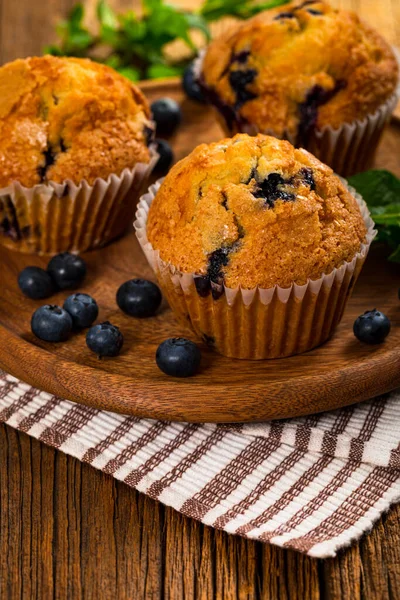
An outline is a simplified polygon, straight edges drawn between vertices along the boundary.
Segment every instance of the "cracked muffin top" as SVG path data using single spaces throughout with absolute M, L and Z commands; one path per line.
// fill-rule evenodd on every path
M 391 48 L 377 32 L 359 19 L 355 13 L 343 10 L 335 10 L 324 2 L 310 0 L 288 4 L 277 9 L 265 11 L 250 19 L 235 26 L 209 45 L 203 62 L 200 80 L 211 102 L 218 108 L 225 120 L 229 131 L 243 130 L 243 125 L 252 124 L 258 131 L 269 132 L 281 137 L 287 130 L 298 145 L 305 145 L 311 130 L 329 125 L 336 128 L 345 122 L 351 122 L 371 114 L 391 96 L 396 87 L 398 79 L 398 65 Z
M 269 288 L 277 284 L 288 288 L 293 282 L 302 285 L 309 279 L 316 279 L 354 257 L 365 239 L 366 229 L 360 210 L 355 199 L 332 170 L 303 149 L 297 150 L 288 142 L 260 134 L 254 137 L 241 134 L 209 145 L 202 144 L 170 170 L 151 204 L 147 225 L 147 236 L 154 249 L 158 250 L 162 259 L 183 271 L 203 276 L 195 282 L 199 293 L 211 282 L 249 289 L 256 287 Z
M 137 162 L 150 162 L 148 143 L 151 133 L 150 111 L 147 101 L 137 87 L 110 68 L 85 59 L 45 57 L 16 60 L 0 68 L 0 186 L 4 187 L 16 181 L 27 187 L 49 181 L 61 182 L 69 178 L 77 184 L 84 180 L 92 184 L 97 177 L 105 179 L 112 173 L 119 175 L 125 168 L 133 168 Z

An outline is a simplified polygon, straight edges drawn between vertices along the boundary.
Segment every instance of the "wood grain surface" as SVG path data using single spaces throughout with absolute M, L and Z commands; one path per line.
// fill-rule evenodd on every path
M 109 477 L 8 427 L 0 425 L 0 599 L 16 599 L 63 600 L 97 599 L 240 600 L 400 600 L 400 507 L 393 508 L 360 543 L 341 553 L 334 559 L 316 561 L 289 551 L 240 539 L 198 524 L 151 500 Z M 54 25 L 75 0 L 0 0 L 0 62 L 41 52 L 44 44 L 54 41 Z M 396 0 L 336 0 L 334 4 L 353 9 L 380 29 L 390 42 L 400 46 L 400 2 Z M 398 150 L 392 139 L 387 168 L 399 167 Z M 113 6 L 132 7 L 138 0 L 113 0 Z M 185 0 L 186 5 L 192 6 L 198 0 Z M 92 10 L 95 0 L 85 0 Z
M 34 386 L 60 396 L 96 407 L 132 415 L 173 420 L 212 422 L 256 421 L 297 416 L 336 408 L 389 391 L 400 385 L 400 311 L 397 289 L 400 278 L 400 266 L 386 261 L 385 251 L 373 247 L 338 329 L 330 341 L 306 354 L 278 360 L 258 361 L 240 361 L 224 358 L 202 343 L 202 369 L 196 377 L 185 379 L 168 378 L 155 365 L 155 353 L 158 345 L 166 338 L 181 336 L 195 338 L 189 330 L 178 325 L 166 303 L 155 319 L 130 319 L 117 308 L 115 297 L 120 284 L 133 277 L 153 278 L 152 273 L 132 231 L 122 239 L 102 249 L 87 254 L 88 275 L 80 290 L 93 295 L 100 305 L 99 321 L 111 321 L 121 328 L 126 340 L 119 358 L 99 361 L 86 347 L 84 333 L 74 335 L 64 344 L 50 344 L 36 339 L 30 331 L 30 321 L 33 310 L 46 302 L 29 300 L 22 295 L 17 286 L 18 271 L 32 263 L 45 267 L 48 259 L 27 256 L 4 249 L 0 250 L 0 279 L 4 282 L 0 302 L 0 367 Z M 171 141 L 177 159 L 187 155 L 198 143 L 218 140 L 223 136 L 212 110 L 183 98 L 179 83 L 152 83 L 143 86 L 149 99 L 164 96 L 175 97 L 183 108 L 183 123 Z M 357 341 L 352 332 L 353 321 L 364 311 L 377 307 L 391 318 L 393 327 L 389 338 L 381 346 L 368 346 Z M 395 165 L 400 147 L 400 128 L 394 125 L 386 131 L 377 154 L 377 164 L 389 167 L 400 175 L 400 164 Z M 69 291 L 51 297 L 51 303 L 62 305 Z
M 293 552 L 231 536 L 204 526 L 136 492 L 125 485 L 10 428 L 0 424 L 0 599 L 5 600 L 27 599 L 90 600 L 398 600 L 400 596 L 400 554 L 399 533 L 400 507 L 393 509 L 359 544 L 329 560 L 315 560 Z

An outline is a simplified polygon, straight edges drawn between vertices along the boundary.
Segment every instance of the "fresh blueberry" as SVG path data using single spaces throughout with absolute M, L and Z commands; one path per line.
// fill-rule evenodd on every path
M 42 340 L 52 342 L 58 342 L 65 341 L 68 337 L 72 329 L 72 318 L 63 308 L 53 305 L 44 305 L 37 309 L 34 313 L 31 320 L 31 329 L 35 336 Z
M 375 309 L 367 311 L 362 315 L 358 317 L 354 323 L 353 330 L 355 335 L 359 341 L 369 344 L 377 344 L 382 343 L 389 333 L 391 328 L 391 323 L 387 316 Z
M 175 100 L 166 97 L 155 101 L 151 104 L 151 109 L 156 126 L 157 135 L 167 136 L 173 133 L 173 131 L 177 128 L 181 121 L 181 110 L 179 105 Z
M 81 257 L 67 252 L 56 255 L 52 258 L 48 264 L 47 271 L 59 289 L 72 289 L 77 287 L 82 281 L 86 274 L 86 264 Z
M 192 61 L 185 70 L 183 76 L 182 82 L 183 88 L 188 97 L 198 102 L 205 104 L 206 100 L 203 94 L 194 72 L 194 64 Z
M 159 139 L 155 139 L 156 149 L 159 155 L 159 159 L 155 167 L 155 173 L 161 175 L 165 175 L 168 171 L 172 163 L 174 158 L 172 150 L 169 144 L 165 140 Z
M 160 291 L 157 285 L 150 281 L 141 279 L 133 279 L 122 284 L 118 290 L 116 298 L 118 306 L 122 311 L 131 316 L 141 318 L 145 318 L 153 316 L 161 304 L 162 296 Z
M 95 300 L 90 295 L 83 293 L 74 293 L 65 300 L 63 307 L 70 315 L 72 319 L 75 328 L 83 328 L 90 327 L 96 319 L 98 315 L 98 306 Z
M 118 355 L 123 345 L 124 338 L 119 328 L 107 321 L 93 326 L 92 326 L 87 333 L 86 338 L 87 347 L 100 357 L 106 356 L 111 358 Z
M 160 344 L 156 353 L 156 362 L 161 371 L 168 375 L 176 377 L 186 377 L 193 376 L 199 369 L 201 358 L 200 350 L 196 344 L 184 338 L 169 338 Z
M 42 299 L 47 298 L 53 294 L 56 290 L 53 280 L 45 270 L 39 267 L 33 266 L 28 266 L 19 273 L 18 280 L 18 285 L 22 292 L 28 297 L 32 299 Z

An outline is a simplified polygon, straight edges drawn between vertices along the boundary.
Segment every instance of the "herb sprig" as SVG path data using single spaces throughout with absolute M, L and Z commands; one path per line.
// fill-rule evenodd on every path
M 395 262 L 400 262 L 400 179 L 390 172 L 386 170 L 372 170 L 358 174 L 349 178 L 349 182 L 364 198 L 370 210 L 373 219 L 377 226 L 378 232 L 377 240 L 387 243 L 393 251 L 388 260 Z
M 96 13 L 97 21 L 96 33 L 89 30 L 85 24 L 85 11 L 82 4 L 76 4 L 65 21 L 59 23 L 56 30 L 60 40 L 58 44 L 47 46 L 44 52 L 59 56 L 88 57 L 111 66 L 132 80 L 159 78 L 182 74 L 186 66 L 196 55 L 197 49 L 192 36 L 193 31 L 198 31 L 206 43 L 210 38 L 210 23 L 226 16 L 232 16 L 239 19 L 245 19 L 263 10 L 285 4 L 290 0 L 268 0 L 260 4 L 255 0 L 206 0 L 198 11 L 186 11 L 163 0 L 142 0 L 143 15 L 139 16 L 131 10 L 120 14 L 115 13 L 105 0 L 98 0 Z M 171 59 L 166 56 L 166 46 L 176 40 L 181 40 L 189 51 L 184 59 Z

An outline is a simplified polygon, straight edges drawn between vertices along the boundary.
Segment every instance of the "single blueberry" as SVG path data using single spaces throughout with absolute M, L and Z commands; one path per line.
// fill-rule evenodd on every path
M 72 318 L 63 308 L 53 305 L 44 305 L 37 309 L 34 313 L 31 320 L 31 329 L 35 336 L 42 340 L 52 342 L 58 342 L 65 341 L 68 337 L 72 329 Z
M 176 377 L 186 377 L 193 376 L 199 369 L 201 358 L 201 354 L 200 350 L 196 344 L 184 338 L 169 338 L 160 344 L 156 353 L 156 362 L 161 371 L 168 375 Z
M 75 293 L 68 297 L 64 302 L 63 307 L 70 315 L 72 319 L 74 327 L 79 329 L 82 328 L 90 327 L 96 319 L 98 315 L 98 306 L 95 300 L 90 295 L 83 293 Z
M 86 343 L 89 349 L 96 353 L 100 358 L 104 356 L 109 357 L 113 357 L 118 355 L 123 345 L 124 338 L 119 328 L 107 321 L 93 326 L 92 326 L 87 333 L 86 338 Z
M 32 299 L 43 299 L 48 297 L 55 293 L 56 289 L 54 282 L 48 273 L 42 268 L 34 266 L 28 266 L 19 273 L 18 282 L 19 287 L 26 296 Z
M 119 288 L 117 292 L 116 300 L 119 307 L 122 311 L 131 316 L 141 318 L 145 318 L 153 316 L 161 304 L 162 296 L 160 291 L 157 285 L 150 281 L 142 279 L 135 279 L 124 282 Z
M 192 61 L 185 70 L 183 75 L 182 84 L 184 90 L 188 97 L 200 103 L 206 104 L 206 100 L 202 92 L 201 87 L 198 82 L 196 76 L 194 72 L 194 64 Z
M 354 334 L 359 341 L 369 344 L 377 344 L 382 343 L 389 333 L 391 328 L 391 323 L 387 316 L 375 309 L 367 311 L 362 315 L 358 317 L 354 323 L 353 330 Z
M 168 171 L 172 163 L 174 158 L 172 150 L 169 144 L 165 140 L 159 139 L 155 139 L 156 150 L 159 154 L 159 158 L 154 169 L 155 173 L 159 175 L 165 175 Z
M 166 97 L 155 101 L 151 104 L 151 109 L 154 120 L 156 124 L 156 132 L 158 135 L 167 136 L 173 133 L 173 132 L 180 124 L 182 116 L 180 106 L 175 100 Z
M 67 252 L 56 255 L 52 258 L 48 264 L 47 271 L 59 289 L 72 289 L 77 287 L 83 280 L 86 274 L 86 264 L 81 257 Z

